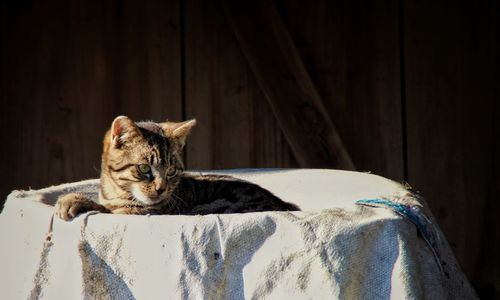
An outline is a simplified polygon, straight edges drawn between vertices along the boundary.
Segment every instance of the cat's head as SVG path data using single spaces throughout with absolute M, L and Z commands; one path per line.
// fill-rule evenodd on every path
M 182 158 L 182 153 L 187 136 L 196 123 L 195 119 L 183 122 L 166 122 L 162 123 L 146 122 L 135 123 L 129 118 L 125 116 L 118 116 L 113 122 L 104 139 L 104 150 L 102 156 L 102 168 L 101 179 L 102 191 L 107 194 L 104 198 L 111 199 L 118 198 L 136 201 L 143 205 L 153 205 L 168 199 L 180 181 L 180 175 L 184 169 Z

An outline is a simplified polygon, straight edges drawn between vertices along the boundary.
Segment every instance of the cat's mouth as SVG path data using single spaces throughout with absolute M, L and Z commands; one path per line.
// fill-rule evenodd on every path
M 151 197 L 144 194 L 140 189 L 135 186 L 133 186 L 131 192 L 135 200 L 140 202 L 145 205 L 154 205 L 160 203 L 166 198 L 162 195 L 160 195 Z
M 163 201 L 165 199 L 162 197 L 156 197 L 154 198 L 148 198 L 149 200 L 148 204 L 147 202 L 146 204 L 152 205 L 157 204 Z

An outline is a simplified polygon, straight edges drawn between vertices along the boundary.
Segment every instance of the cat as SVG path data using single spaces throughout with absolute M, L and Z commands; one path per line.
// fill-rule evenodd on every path
M 200 215 L 226 213 L 239 213 L 269 211 L 295 211 L 300 209 L 295 205 L 283 201 L 267 190 L 255 184 L 228 176 L 220 175 L 199 175 L 184 172 L 184 166 L 181 158 L 186 138 L 196 123 L 195 119 L 182 122 L 172 122 L 156 123 L 148 121 L 135 123 L 127 116 L 120 116 L 115 118 L 104 137 L 101 164 L 100 189 L 98 203 L 81 194 L 71 193 L 59 197 L 55 206 L 55 215 L 67 221 L 84 212 L 94 210 L 104 213 L 123 214 L 173 214 Z

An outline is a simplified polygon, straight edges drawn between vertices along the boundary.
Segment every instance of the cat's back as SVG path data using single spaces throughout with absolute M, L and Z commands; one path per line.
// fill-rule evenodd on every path
M 300 210 L 297 206 L 286 202 L 277 197 L 269 191 L 253 183 L 225 175 L 207 174 L 200 174 L 184 173 L 175 195 L 187 203 L 190 207 L 186 213 L 191 214 L 238 213 L 272 211 L 295 211 Z

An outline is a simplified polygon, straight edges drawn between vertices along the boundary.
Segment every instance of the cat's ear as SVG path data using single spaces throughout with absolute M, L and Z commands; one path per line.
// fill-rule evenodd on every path
M 139 131 L 137 127 L 133 121 L 129 118 L 125 116 L 117 116 L 112 123 L 110 131 L 111 131 L 111 144 L 116 148 L 120 148 L 123 144 L 139 135 Z
M 186 121 L 182 122 L 165 122 L 160 124 L 166 135 L 171 138 L 177 141 L 178 145 L 182 148 L 184 147 L 186 139 L 192 129 L 196 124 L 196 119 Z

